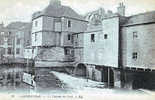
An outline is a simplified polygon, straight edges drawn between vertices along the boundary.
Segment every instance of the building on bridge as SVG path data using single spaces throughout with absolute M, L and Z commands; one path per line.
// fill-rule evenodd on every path
M 111 66 L 115 68 L 118 68 L 119 42 L 119 25 L 122 20 L 125 13 L 125 6 L 121 3 L 119 7 L 118 8 L 118 13 L 113 13 L 113 12 L 108 10 L 107 12 L 102 8 L 99 9 L 95 11 L 91 12 L 88 13 L 85 18 L 89 21 L 88 27 L 86 31 L 82 34 L 84 38 L 83 39 L 81 42 L 82 42 L 83 50 L 83 56 L 81 56 L 82 62 L 78 64 L 77 65 L 76 74 L 82 74 L 82 76 L 87 76 L 92 79 L 99 81 L 105 81 L 109 78 L 105 77 L 108 75 L 102 75 L 103 71 L 107 74 L 106 72 L 108 71 L 108 67 L 103 67 L 106 66 Z M 95 68 L 96 65 L 98 69 Z M 121 18 L 119 17 L 122 16 Z
M 73 34 L 78 34 L 84 32 L 86 29 L 87 25 L 87 21 L 80 15 L 74 11 L 74 10 L 67 6 L 61 5 L 61 2 L 58 0 L 51 0 L 48 6 L 42 11 L 37 12 L 33 14 L 32 21 L 32 46 L 34 49 L 34 56 L 33 56 L 36 61 L 35 60 L 35 65 L 38 67 L 44 67 L 71 66 L 73 65 L 75 59 L 74 56 L 74 42 L 73 44 L 74 38 Z
M 47 78 L 51 76 L 49 72 L 53 70 L 62 71 L 66 72 L 64 71 L 73 72 L 69 69 L 73 70 L 73 66 L 81 60 L 77 59 L 81 57 L 73 56 L 79 54 L 81 47 L 75 47 L 74 44 L 74 36 L 79 37 L 75 34 L 78 34 L 82 33 L 86 30 L 87 26 L 87 21 L 80 15 L 74 11 L 74 10 L 67 6 L 61 5 L 61 2 L 58 0 L 51 0 L 49 4 L 44 10 L 34 13 L 32 17 L 32 30 L 31 34 L 32 38 L 33 58 L 34 60 L 35 58 L 35 65 L 36 81 L 37 85 L 41 84 L 43 80 L 50 82 L 50 77 L 48 81 Z M 45 85 L 47 84 L 42 84 Z
M 121 63 L 120 65 L 122 66 L 125 71 L 125 73 L 123 72 L 124 76 L 125 75 L 123 83 L 128 83 L 126 84 L 122 84 L 126 87 L 137 88 L 146 88 L 153 89 L 155 85 L 154 77 L 152 77 L 155 73 L 155 49 L 154 39 L 155 37 L 154 33 L 155 31 L 154 27 L 155 25 L 155 11 L 150 11 L 152 12 L 148 12 L 126 17 L 126 23 L 122 24 L 121 23 L 120 30 L 121 35 L 120 38 L 121 38 L 120 43 L 121 47 L 120 48 L 120 54 L 121 60 L 120 58 Z
M 154 65 L 155 60 L 154 51 L 154 29 L 155 13 L 154 11 L 135 15 L 127 17 L 123 14 L 125 14 L 125 6 L 121 3 L 118 8 L 118 13 L 111 13 L 111 15 L 107 14 L 100 20 L 98 24 L 93 24 L 94 22 L 91 22 L 84 34 L 83 45 L 84 49 L 83 50 L 83 55 L 81 59 L 83 59 L 83 63 L 81 63 L 77 64 L 77 74 L 80 74 L 84 76 L 88 76 L 89 78 L 107 83 L 108 86 L 113 86 L 131 88 L 151 88 L 149 89 L 155 88 L 154 85 L 155 84 L 154 79 L 152 76 L 155 74 L 154 69 L 155 63 Z M 95 23 L 98 22 L 92 17 L 96 18 L 100 18 L 95 16 L 98 15 L 93 13 L 91 14 L 87 18 L 91 18 L 90 22 L 91 21 L 95 21 Z

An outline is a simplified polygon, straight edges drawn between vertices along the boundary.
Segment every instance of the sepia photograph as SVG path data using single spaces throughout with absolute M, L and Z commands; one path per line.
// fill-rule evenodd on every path
M 0 78 L 0 100 L 78 100 L 151 100 L 155 100 L 155 20 L 155 0 L 0 0 Z

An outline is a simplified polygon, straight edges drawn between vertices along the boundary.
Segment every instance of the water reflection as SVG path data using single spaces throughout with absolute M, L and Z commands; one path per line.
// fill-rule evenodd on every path
M 7 68 L 3 68 L 5 69 L 1 69 L 0 74 L 0 93 L 21 93 L 23 94 L 28 93 L 28 94 L 33 92 L 40 93 L 47 93 L 45 94 L 52 93 L 63 93 L 67 92 L 67 89 L 64 88 L 64 84 L 57 78 L 52 74 L 42 75 L 36 77 L 35 81 L 37 85 L 35 86 L 37 87 L 34 87 L 24 82 L 23 81 L 23 74 L 25 71 L 25 69 L 19 68 L 13 68 L 8 70 Z

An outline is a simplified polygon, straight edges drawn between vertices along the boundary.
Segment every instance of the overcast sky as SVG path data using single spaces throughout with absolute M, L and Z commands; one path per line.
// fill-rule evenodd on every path
M 72 7 L 74 10 L 81 14 L 84 14 L 90 11 L 92 11 L 100 7 L 102 7 L 106 9 L 104 10 L 108 10 L 108 9 L 113 11 L 116 12 L 116 9 L 119 3 L 119 2 L 124 1 L 124 2 L 126 6 L 126 15 L 131 15 L 144 12 L 155 10 L 155 0 L 61 0 L 62 4 L 65 5 Z M 19 21 L 31 21 L 31 15 L 36 11 L 42 10 L 44 8 L 48 5 L 49 1 L 50 0 L 0 0 L 0 24 L 2 21 L 6 24 L 10 23 L 8 22 Z

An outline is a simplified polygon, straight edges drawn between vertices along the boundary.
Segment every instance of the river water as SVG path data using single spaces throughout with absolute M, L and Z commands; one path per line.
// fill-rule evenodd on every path
M 45 74 L 38 77 L 36 77 L 35 83 L 36 81 L 36 86 L 35 88 L 29 85 L 24 82 L 23 81 L 23 73 L 24 73 L 26 69 L 25 68 L 17 67 L 0 67 L 0 93 L 5 93 L 10 94 L 14 93 L 21 94 L 31 94 L 35 93 L 42 94 L 50 94 L 48 95 L 55 94 L 56 94 L 73 93 L 72 89 L 68 88 L 66 83 L 61 82 L 57 77 L 52 73 Z M 68 79 L 67 83 L 68 82 L 70 82 L 69 85 L 70 83 L 73 87 L 71 88 L 74 88 L 74 85 L 75 83 L 79 82 L 79 84 L 84 84 L 80 82 L 81 79 L 76 79 L 76 81 L 75 82 L 75 78 L 69 77 L 71 78 L 66 78 L 69 76 L 64 77 L 64 78 L 62 77 L 66 75 L 65 74 L 61 76 L 61 80 L 66 79 Z M 95 89 L 93 87 L 93 91 L 91 89 L 90 92 L 92 92 L 95 90 L 97 91 L 102 91 L 101 93 L 105 93 L 103 91 L 103 89 L 99 89 L 95 88 Z M 133 93 L 137 93 L 142 91 L 130 91 Z M 118 90 L 113 90 L 115 89 L 111 90 L 114 91 L 118 92 Z M 123 91 L 125 90 L 119 92 L 124 92 L 127 90 Z M 126 92 L 129 93 L 129 91 Z M 71 80 L 72 78 L 72 82 Z M 82 89 L 81 91 L 83 91 Z
M 40 76 L 37 78 L 36 79 L 36 84 L 37 84 L 35 88 L 34 88 L 28 84 L 24 82 L 23 81 L 23 73 L 27 70 L 24 68 L 19 66 L 17 67 L 4 66 L 0 66 L 0 93 L 6 93 L 10 94 L 12 93 L 27 94 L 31 94 L 33 92 L 38 93 L 42 93 L 40 94 L 44 93 L 48 94 L 49 93 L 66 93 L 67 91 L 68 90 L 63 87 L 64 85 L 61 81 L 52 74 L 48 74 L 47 76 Z

